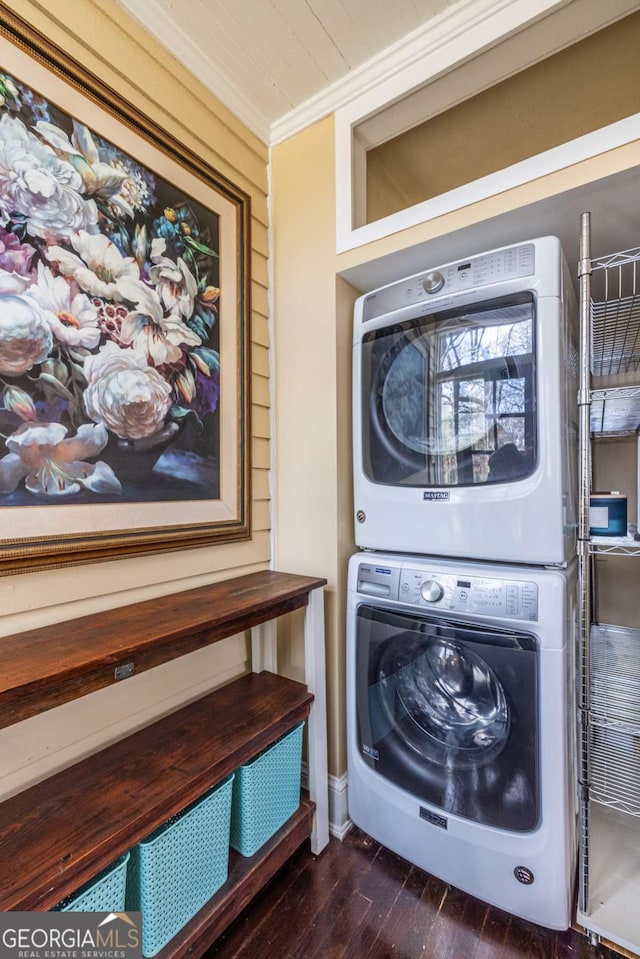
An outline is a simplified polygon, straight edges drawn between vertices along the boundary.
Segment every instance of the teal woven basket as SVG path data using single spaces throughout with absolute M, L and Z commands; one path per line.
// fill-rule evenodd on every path
M 126 853 L 79 890 L 57 904 L 52 911 L 76 912 L 123 912 L 125 908 L 125 897 L 127 870 L 130 854 Z
M 231 820 L 231 846 L 243 856 L 251 856 L 274 835 L 294 813 L 300 804 L 301 755 L 304 723 L 301 723 L 247 763 L 235 771 Z
M 155 956 L 205 904 L 225 882 L 228 876 L 229 836 L 233 774 L 185 810 L 171 819 L 132 849 L 127 886 L 126 909 L 142 912 L 142 952 L 145 957 Z

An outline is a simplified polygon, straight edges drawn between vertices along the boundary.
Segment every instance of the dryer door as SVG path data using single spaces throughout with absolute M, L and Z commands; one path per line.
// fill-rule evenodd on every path
M 357 615 L 357 723 L 360 751 L 366 762 L 378 773 L 429 804 L 474 821 L 515 831 L 531 831 L 539 819 L 537 644 L 534 636 L 394 612 L 380 607 L 360 606 Z
M 409 486 L 459 487 L 524 479 L 534 471 L 537 457 L 535 376 L 534 299 L 528 292 L 462 310 L 444 311 L 366 333 L 362 342 L 362 410 L 363 470 L 370 482 Z

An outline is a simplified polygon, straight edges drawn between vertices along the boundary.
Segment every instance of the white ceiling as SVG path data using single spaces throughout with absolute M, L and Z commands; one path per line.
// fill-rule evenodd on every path
M 448 7 L 452 0 L 117 0 L 120 4 L 262 139 L 269 142 L 272 124 L 390 49 L 410 41 L 422 32 L 425 24 Z

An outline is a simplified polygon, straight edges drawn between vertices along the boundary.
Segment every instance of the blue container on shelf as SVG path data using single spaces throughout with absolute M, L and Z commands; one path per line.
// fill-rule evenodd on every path
M 127 871 L 130 854 L 127 852 L 80 889 L 57 904 L 52 911 L 75 912 L 123 912 L 125 908 L 125 898 Z
M 233 775 L 232 774 L 186 809 L 169 820 L 131 850 L 126 902 L 127 909 L 142 912 L 142 952 L 145 957 L 155 956 L 206 903 L 224 883 L 228 877 L 229 837 Z
M 295 812 L 300 803 L 300 792 L 303 722 L 235 771 L 231 823 L 231 846 L 243 856 L 251 856 L 274 835 Z
M 589 521 L 590 535 L 598 535 L 616 537 L 627 535 L 627 497 L 615 492 L 598 493 L 594 492 L 590 497 Z

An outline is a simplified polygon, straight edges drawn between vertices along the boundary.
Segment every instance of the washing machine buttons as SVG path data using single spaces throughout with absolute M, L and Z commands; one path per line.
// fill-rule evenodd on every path
M 432 603 L 438 602 L 444 595 L 444 589 L 441 584 L 434 580 L 427 580 L 420 586 L 420 595 L 425 602 Z
M 434 294 L 441 290 L 445 282 L 444 276 L 438 271 L 433 271 L 426 274 L 423 279 L 423 287 L 427 294 Z

